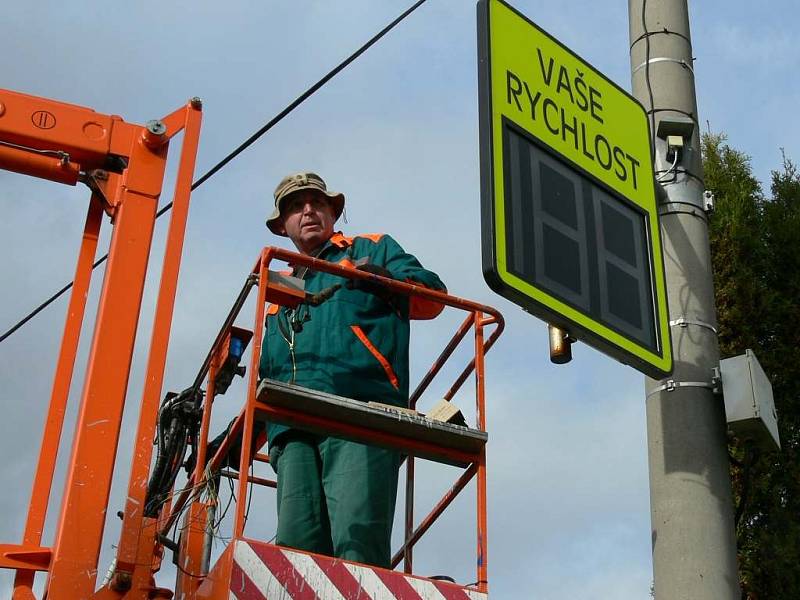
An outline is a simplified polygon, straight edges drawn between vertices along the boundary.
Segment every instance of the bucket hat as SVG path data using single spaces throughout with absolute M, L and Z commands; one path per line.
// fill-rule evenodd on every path
M 342 193 L 329 191 L 324 180 L 314 172 L 299 172 L 288 175 L 281 180 L 274 192 L 274 199 L 275 203 L 273 212 L 266 220 L 266 225 L 273 234 L 285 236 L 287 234 L 279 232 L 277 226 L 281 218 L 281 210 L 285 199 L 297 192 L 304 190 L 311 190 L 325 196 L 329 201 L 334 211 L 335 219 L 340 217 L 344 208 L 345 198 Z

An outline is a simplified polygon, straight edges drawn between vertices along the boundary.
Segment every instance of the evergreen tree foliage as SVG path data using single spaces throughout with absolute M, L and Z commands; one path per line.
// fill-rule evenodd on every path
M 780 170 L 772 171 L 770 198 L 765 198 L 760 184 L 753 175 L 748 156 L 726 144 L 725 136 L 707 134 L 702 143 L 706 187 L 714 192 L 716 207 L 709 224 L 721 354 L 723 358 L 743 354 L 748 347 L 754 351 L 772 384 L 778 414 L 781 450 L 777 452 L 761 452 L 741 440 L 731 440 L 731 472 L 735 503 L 739 568 L 743 600 L 792 600 L 800 598 L 800 176 L 795 165 L 785 156 Z

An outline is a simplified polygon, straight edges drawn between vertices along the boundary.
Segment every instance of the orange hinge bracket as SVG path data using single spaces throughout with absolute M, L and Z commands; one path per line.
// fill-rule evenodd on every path
M 52 553 L 50 548 L 29 546 L 12 544 L 0 544 L 0 567 L 12 569 L 20 569 L 42 571 L 48 571 Z

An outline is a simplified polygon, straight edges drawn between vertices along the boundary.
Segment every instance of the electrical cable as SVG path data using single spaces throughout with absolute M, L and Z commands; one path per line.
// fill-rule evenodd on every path
M 650 103 L 651 133 L 651 147 L 654 154 L 655 152 L 656 133 L 655 130 L 655 118 L 654 113 L 655 109 L 654 102 L 654 97 L 650 77 L 650 33 L 647 28 L 646 17 L 646 12 L 647 0 L 642 0 L 642 24 L 645 43 L 645 77 Z
M 196 575 L 191 573 L 187 571 L 176 562 L 173 563 L 180 572 L 186 576 L 195 579 L 202 580 L 207 578 L 208 574 L 202 575 Z
M 319 80 L 224 158 L 191 185 L 191 190 L 194 191 L 276 125 L 296 108 L 360 56 L 427 0 L 419 0 L 410 7 Z M 74 282 L 70 282 L 0 336 L 1 343 L 72 287 Z M 156 212 L 156 220 L 172 208 L 172 202 L 170 202 Z M 93 264 L 92 270 L 106 260 L 107 254 Z
M 235 495 L 234 487 L 232 481 L 228 479 L 228 481 L 230 492 L 226 505 L 220 516 L 218 516 L 212 524 L 212 530 L 218 531 L 222 524 L 222 522 L 226 516 L 230 507 L 232 503 L 236 500 Z M 219 535 L 214 535 L 215 539 L 219 539 L 225 543 L 226 538 Z
M 171 536 L 159 534 L 160 543 L 174 552 L 178 552 L 179 541 L 180 537 L 186 529 L 201 522 L 198 517 L 181 525 L 190 506 L 196 499 L 205 497 L 206 501 L 216 505 L 218 501 L 216 486 L 210 472 L 206 469 L 203 479 L 191 487 L 191 493 L 178 513 L 171 528 Z M 211 537 L 225 541 L 216 528 L 213 518 L 208 524 L 211 529 Z M 199 577 L 184 571 L 187 576 Z M 171 497 L 175 495 L 174 491 L 167 496 Z M 144 524 L 141 529 L 144 530 Z M 180 567 L 176 562 L 176 566 Z
M 653 115 L 658 112 L 667 112 L 683 114 L 685 116 L 693 120 L 699 126 L 697 119 L 694 113 L 675 108 L 659 108 L 646 111 L 648 116 Z
M 204 480 L 203 481 L 183 490 L 177 491 L 173 490 L 167 497 L 166 500 L 171 500 L 175 498 L 175 496 L 186 489 L 190 489 L 191 491 L 176 516 L 171 527 L 172 534 L 173 538 L 177 532 L 181 519 L 186 513 L 192 502 L 199 498 L 202 498 L 204 492 L 209 483 L 208 481 Z M 143 523 L 141 530 L 142 531 L 148 526 Z
M 631 50 L 635 44 L 644 39 L 651 36 L 658 35 L 675 35 L 683 39 L 688 43 L 691 44 L 690 39 L 685 35 L 676 31 L 669 30 L 669 29 L 665 27 L 660 30 L 656 31 L 647 31 L 634 40 L 630 45 Z
M 702 185 L 704 185 L 704 180 L 700 178 L 696 175 L 685 169 L 679 166 L 674 169 L 675 177 L 676 178 L 680 176 L 693 179 L 700 183 Z M 658 176 L 668 171 L 662 170 L 657 170 L 653 173 Z
M 662 177 L 657 177 L 657 182 L 661 184 L 674 182 L 677 178 L 677 171 L 675 171 L 677 165 L 679 152 L 676 149 L 673 153 L 674 155 L 672 163 L 670 167 L 664 174 Z M 667 177 L 671 174 L 673 174 L 672 178 L 670 179 Z
M 751 471 L 755 468 L 758 455 L 758 449 L 751 444 L 747 444 L 745 451 L 744 461 L 739 463 L 741 487 L 739 501 L 735 507 L 734 526 L 738 533 L 744 516 L 747 511 L 752 482 L 754 478 Z
M 253 489 L 256 485 L 250 482 L 249 481 L 248 490 L 248 497 L 243 521 L 246 526 L 249 515 L 253 492 Z M 254 475 L 254 464 L 252 460 L 250 464 L 249 475 L 252 478 Z

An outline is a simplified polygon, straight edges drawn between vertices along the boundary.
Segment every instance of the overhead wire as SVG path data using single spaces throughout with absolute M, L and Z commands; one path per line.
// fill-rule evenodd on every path
M 281 121 L 285 117 L 339 73 L 348 66 L 382 38 L 397 25 L 428 0 L 418 0 L 415 3 L 382 29 L 348 57 L 331 70 L 253 134 L 191 185 L 191 190 L 194 191 Z M 42 303 L 35 309 L 0 336 L 0 344 L 62 295 L 72 288 L 74 282 L 70 282 Z M 170 202 L 156 212 L 156 220 L 171 209 L 174 203 Z M 93 264 L 92 269 L 96 268 L 108 258 L 108 253 Z
M 0 343 L 10 336 L 38 314 L 72 287 L 74 282 L 70 282 L 63 287 L 13 326 L 0 336 Z M 108 257 L 108 253 L 92 264 L 92 270 L 104 262 L 105 262 Z

